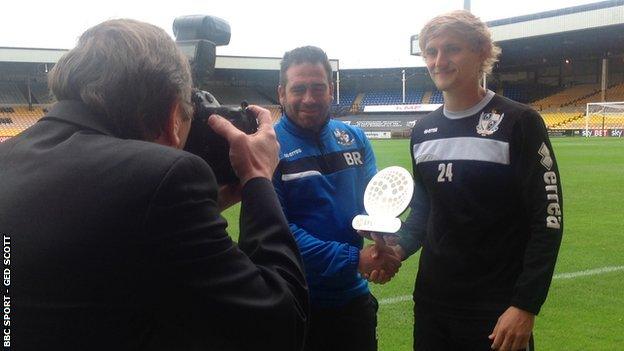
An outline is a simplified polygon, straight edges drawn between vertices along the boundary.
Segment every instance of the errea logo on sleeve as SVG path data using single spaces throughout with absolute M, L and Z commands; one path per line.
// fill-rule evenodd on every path
M 544 142 L 543 142 L 538 152 L 538 153 L 541 157 L 540 163 L 548 170 L 551 170 L 553 163 L 552 157 L 551 156 L 550 151 Z
M 553 229 L 560 229 L 561 227 L 562 213 L 560 205 L 557 182 L 558 184 L 557 174 L 551 170 L 553 165 L 553 162 L 550 151 L 545 143 L 543 141 L 537 154 L 541 157 L 540 163 L 545 167 L 546 171 L 543 176 L 545 186 L 546 198 L 548 202 L 546 213 L 546 227 Z
M 557 176 L 555 172 L 551 171 L 546 171 L 543 176 L 545 187 L 546 196 L 548 203 L 546 210 L 546 227 L 553 229 L 561 229 L 562 212 L 559 202 L 559 197 L 557 183 Z

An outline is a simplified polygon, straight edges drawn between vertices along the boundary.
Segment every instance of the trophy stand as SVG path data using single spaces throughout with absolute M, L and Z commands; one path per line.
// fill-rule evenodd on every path
M 353 218 L 352 223 L 353 228 L 357 230 L 384 233 L 395 233 L 401 228 L 401 222 L 398 217 L 402 214 L 409 205 L 414 191 L 414 185 L 412 176 L 406 169 L 396 166 L 391 166 L 380 171 L 371 179 L 366 188 L 364 195 L 364 207 L 367 213 L 366 215 L 358 215 Z

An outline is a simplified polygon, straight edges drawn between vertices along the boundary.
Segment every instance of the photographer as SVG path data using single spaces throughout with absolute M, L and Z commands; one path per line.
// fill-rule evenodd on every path
M 192 122 L 191 77 L 187 60 L 180 52 L 171 38 L 160 28 L 132 20 L 110 20 L 85 31 L 76 47 L 59 60 L 49 75 L 49 84 L 58 101 L 44 118 L 18 136 L 0 145 L 0 233 L 11 238 L 12 347 L 19 350 L 63 349 L 68 350 L 297 350 L 302 347 L 308 308 L 308 296 L 299 254 L 269 179 L 276 167 L 278 146 L 267 109 L 251 107 L 259 122 L 258 132 L 247 136 L 221 117 L 210 117 L 209 124 L 230 142 L 230 161 L 240 180 L 241 230 L 238 246 L 230 240 L 217 202 L 233 202 L 231 188 L 224 188 L 231 198 L 220 197 L 212 169 L 200 158 L 182 150 Z

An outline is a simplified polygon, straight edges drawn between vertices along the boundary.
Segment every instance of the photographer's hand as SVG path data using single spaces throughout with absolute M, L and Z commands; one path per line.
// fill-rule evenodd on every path
M 255 134 L 248 135 L 238 129 L 225 119 L 219 116 L 215 115 L 210 116 L 208 122 L 215 132 L 225 138 L 230 143 L 230 150 L 229 155 L 232 167 L 239 178 L 242 187 L 249 180 L 256 177 L 263 177 L 270 180 L 278 163 L 278 155 L 279 145 L 273 128 L 269 111 L 256 105 L 251 105 L 247 107 L 257 116 L 258 124 L 258 130 Z

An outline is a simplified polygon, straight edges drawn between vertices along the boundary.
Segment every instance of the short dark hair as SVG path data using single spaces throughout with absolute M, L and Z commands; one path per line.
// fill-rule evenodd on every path
M 75 100 L 82 101 L 94 112 L 112 120 L 116 129 L 114 133 L 120 137 L 153 141 L 164 131 L 173 103 L 179 101 L 186 118 L 192 117 L 192 106 L 190 102 L 192 80 L 188 61 L 168 34 L 162 29 L 147 23 L 127 19 L 107 20 L 89 29 L 82 34 L 75 48 L 66 53 L 51 70 L 48 78 L 50 87 L 57 100 Z
M 280 65 L 280 85 L 285 86 L 286 84 L 286 70 L 293 65 L 305 63 L 318 64 L 318 63 L 322 64 L 326 72 L 328 83 L 332 83 L 332 69 L 326 53 L 320 48 L 313 46 L 302 46 L 304 47 L 299 47 L 285 53 Z

